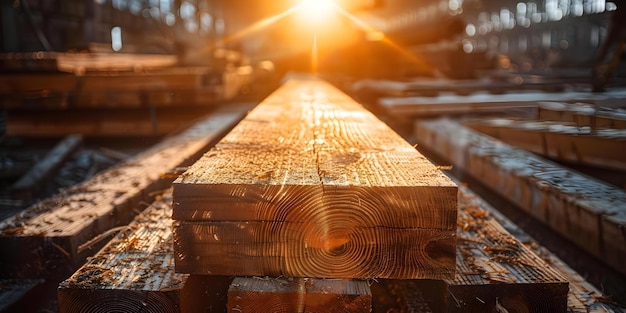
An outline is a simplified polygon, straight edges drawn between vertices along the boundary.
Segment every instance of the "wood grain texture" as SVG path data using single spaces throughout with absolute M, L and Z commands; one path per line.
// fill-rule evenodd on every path
M 564 278 L 569 283 L 568 302 L 568 312 L 575 313 L 623 312 L 620 308 L 610 304 L 603 300 L 602 292 L 592 285 L 584 278 L 561 260 L 553 253 L 542 246 L 538 242 L 510 220 L 485 201 L 479 197 L 467 187 L 461 186 L 459 188 L 460 195 L 459 196 L 460 207 L 466 207 L 475 206 L 480 209 L 474 211 L 484 215 L 486 211 L 489 216 L 493 217 L 494 221 L 498 223 L 521 243 L 542 259 L 555 271 Z
M 3 252 L 0 257 L 0 274 L 9 277 L 39 277 L 43 274 L 64 272 L 80 264 L 86 255 L 95 252 L 87 250 L 81 252 L 77 249 L 91 238 L 117 226 L 127 224 L 142 208 L 140 201 L 150 201 L 154 191 L 166 188 L 171 182 L 171 178 L 162 178 L 161 175 L 174 168 L 193 160 L 232 127 L 243 115 L 249 107 L 236 107 L 220 111 L 199 122 L 184 132 L 169 138 L 119 165 L 98 174 L 90 180 L 62 192 L 54 197 L 43 201 L 28 208 L 22 213 L 0 222 L 0 248 Z
M 453 121 L 443 119 L 429 122 L 424 121 L 416 123 L 416 137 L 421 145 L 440 155 L 490 188 L 507 198 L 534 217 L 582 248 L 601 259 L 618 271 L 625 273 L 621 262 L 626 256 L 626 234 L 624 230 L 626 223 L 626 192 L 618 188 L 598 181 L 546 160 L 529 152 L 514 148 L 499 141 L 466 128 Z
M 454 279 L 436 280 L 384 280 L 371 287 L 376 300 L 382 290 L 397 296 L 391 307 L 397 312 L 421 312 L 426 308 L 436 312 L 568 312 L 568 281 L 504 229 L 489 213 L 480 206 L 476 198 L 460 191 L 459 198 L 459 213 L 457 233 L 458 237 L 457 254 L 457 270 Z
M 335 279 L 310 279 L 298 278 L 292 279 L 249 277 L 238 277 L 233 280 L 228 292 L 228 312 L 321 312 L 372 312 L 372 296 L 367 281 Z
M 455 278 L 444 280 L 447 290 L 445 294 L 446 312 L 492 312 L 504 309 L 510 312 L 567 312 L 568 283 L 563 277 L 529 249 L 510 234 L 467 194 L 461 194 L 458 221 L 457 272 Z
M 148 312 L 203 312 L 212 306 L 225 308 L 225 294 L 231 279 L 227 277 L 198 277 L 175 273 L 174 268 L 172 225 L 171 214 L 171 194 L 156 201 L 139 215 L 123 230 L 101 250 L 71 276 L 60 284 L 58 290 L 59 312 L 101 312 L 106 311 L 133 312 L 137 311 Z
M 361 278 L 375 277 L 432 278 L 450 277 L 454 269 L 454 231 L 456 216 L 456 186 L 433 165 L 387 126 L 353 100 L 333 87 L 319 80 L 291 80 L 263 102 L 209 152 L 174 183 L 174 219 L 182 221 L 176 225 L 177 270 L 191 273 L 229 275 L 280 275 L 300 277 Z M 253 257 L 275 257 L 271 267 L 265 267 Z M 225 262 L 217 268 L 220 258 L 218 251 Z M 241 240 L 242 245 L 228 245 Z M 264 268 L 271 272 L 258 272 Z

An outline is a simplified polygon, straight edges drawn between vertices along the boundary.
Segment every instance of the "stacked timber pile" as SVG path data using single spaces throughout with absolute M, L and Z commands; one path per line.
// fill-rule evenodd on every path
M 148 150 L 110 169 L 97 174 L 93 178 L 32 206 L 20 213 L 0 222 L 0 282 L 10 281 L 0 289 L 2 294 L 24 285 L 16 282 L 45 281 L 37 294 L 43 299 L 56 289 L 56 284 L 85 262 L 85 258 L 97 251 L 104 241 L 128 222 L 146 206 L 141 203 L 149 203 L 159 191 L 170 186 L 173 179 L 166 174 L 179 166 L 187 165 L 194 161 L 239 120 L 250 107 L 246 106 L 238 106 L 221 110 L 199 122 L 186 131 L 171 137 Z M 0 303 L 0 311 L 11 304 Z
M 201 66 L 179 66 L 174 55 L 149 55 L 106 53 L 37 53 L 0 54 L 0 65 L 10 69 L 0 74 L 0 106 L 8 112 L 6 134 L 10 136 L 39 136 L 44 137 L 80 134 L 87 136 L 127 136 L 132 133 L 137 136 L 166 135 L 189 126 L 189 122 L 209 112 L 212 104 L 235 98 L 242 89 L 250 85 L 254 71 L 253 66 L 236 66 L 232 64 L 205 64 Z
M 454 165 L 467 170 L 469 174 L 517 204 L 531 215 L 549 226 L 562 235 L 603 260 L 620 272 L 625 273 L 620 261 L 626 257 L 626 240 L 622 231 L 626 223 L 626 192 L 608 184 L 597 181 L 523 150 L 514 148 L 490 137 L 482 135 L 450 120 L 438 120 L 417 123 L 418 140 L 426 146 L 438 149 L 437 153 L 443 156 Z
M 626 256 L 626 237 L 623 230 L 626 226 L 626 192 L 620 188 L 579 173 L 562 165 L 552 162 L 525 150 L 513 147 L 501 141 L 479 133 L 463 126 L 458 122 L 446 119 L 429 121 L 420 121 L 416 123 L 416 137 L 420 145 L 443 157 L 456 168 L 513 203 L 522 210 L 583 250 L 599 259 L 616 273 L 604 279 L 614 296 L 623 297 L 623 285 L 613 285 L 612 280 L 626 274 L 621 262 Z M 504 140 L 524 139 L 532 135 L 533 129 L 516 130 L 509 127 L 502 127 L 500 132 Z M 578 160 L 590 159 L 599 153 L 612 152 L 612 147 L 593 151 L 580 151 L 577 156 Z M 572 155 L 565 150 L 557 154 L 566 157 Z M 623 138 L 615 141 L 614 146 L 622 144 Z M 513 131 L 522 132 L 513 137 Z M 606 162 L 607 166 L 616 162 Z M 575 135 L 573 138 L 586 137 Z M 554 145 L 555 150 L 561 146 Z M 527 144 L 533 141 L 524 140 Z M 539 137 L 536 141 L 543 142 Z
M 258 292 L 280 293 L 285 289 L 299 288 L 309 294 L 320 288 L 342 292 L 347 300 L 351 294 L 363 296 L 364 281 L 352 281 L 372 278 L 431 279 L 453 278 L 455 269 L 456 185 L 405 141 L 356 102 L 324 82 L 312 79 L 290 81 L 269 97 L 174 183 L 174 228 L 176 271 L 187 274 L 285 277 L 289 279 L 342 279 L 339 287 L 315 280 L 290 283 L 284 289 L 280 281 L 257 283 L 251 278 L 241 278 L 230 288 L 233 295 L 255 297 Z M 229 297 L 229 307 L 242 310 L 263 304 L 256 301 L 232 301 Z
M 459 189 L 434 166 L 361 107 L 325 83 L 315 80 L 292 80 L 268 98 L 212 149 L 175 181 L 172 197 L 165 193 L 84 266 L 60 285 L 58 295 L 61 312 L 100 312 L 104 310 L 163 312 L 431 312 L 614 312 L 593 299 L 595 291 L 568 284 L 582 279 L 555 270 L 505 230 L 479 200 L 463 188 Z

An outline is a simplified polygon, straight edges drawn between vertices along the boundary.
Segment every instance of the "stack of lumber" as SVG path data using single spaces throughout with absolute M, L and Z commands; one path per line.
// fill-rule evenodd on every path
M 9 112 L 6 131 L 8 136 L 62 136 L 72 134 L 82 134 L 88 136 L 166 135 L 189 126 L 189 121 L 207 113 L 210 107 L 206 105 L 235 98 L 252 81 L 253 67 L 247 66 L 218 69 L 208 66 L 186 67 L 174 66 L 175 57 L 166 55 L 143 55 L 104 53 L 38 53 L 0 55 L 0 59 L 5 67 L 13 65 L 18 69 L 20 64 L 32 64 L 18 71 L 0 73 L 0 105 Z M 41 68 L 46 63 L 49 69 Z
M 416 123 L 416 138 L 420 145 L 443 157 L 454 166 L 470 175 L 483 184 L 510 200 L 529 214 L 586 251 L 602 260 L 619 272 L 626 273 L 622 264 L 626 254 L 626 191 L 598 181 L 546 160 L 529 152 L 511 147 L 497 140 L 468 129 L 451 120 L 441 119 L 432 121 L 421 121 Z
M 384 280 L 372 285 L 376 312 L 574 312 L 578 313 L 599 312 L 623 312 L 619 307 L 601 302 L 601 293 L 549 252 L 540 250 L 536 242 L 467 188 L 461 187 L 459 191 L 459 221 L 457 229 L 458 240 L 457 253 L 457 272 L 454 279 L 447 279 L 442 281 L 422 280 Z
M 513 230 L 518 238 L 520 230 L 505 220 L 492 208 L 464 187 L 459 192 L 458 260 L 455 278 L 441 281 L 316 279 L 273 277 L 233 277 L 182 274 L 175 272 L 171 211 L 171 197 L 167 192 L 160 197 L 74 274 L 58 286 L 59 312 L 101 312 L 105 310 L 168 312 L 366 312 L 373 306 L 372 312 L 488 312 L 498 308 L 513 312 L 520 310 L 526 312 L 566 312 L 580 313 L 597 312 L 621 312 L 616 308 L 598 301 L 600 294 L 596 289 L 585 284 L 583 279 L 544 251 L 541 259 L 525 246 L 532 246 L 532 240 L 524 237 L 524 245 L 501 227 Z M 549 266 L 542 259 L 550 259 Z M 564 276 L 573 283 L 568 284 Z
M 383 123 L 350 98 L 325 82 L 314 79 L 295 79 L 288 82 L 265 100 L 212 149 L 174 182 L 174 227 L 176 267 L 178 272 L 203 275 L 263 276 L 297 278 L 365 279 L 369 278 L 436 279 L 450 278 L 454 276 L 457 187 L 431 163 Z
M 52 198 L 47 199 L 28 208 L 24 212 L 0 222 L 0 278 L 33 279 L 45 278 L 47 283 L 52 283 L 65 277 L 83 263 L 87 256 L 93 254 L 102 242 L 90 241 L 96 238 L 108 238 L 120 225 L 126 225 L 145 206 L 140 203 L 150 202 L 156 192 L 169 187 L 173 178 L 163 175 L 177 167 L 194 161 L 241 119 L 251 106 L 234 106 L 218 111 L 178 135 L 169 138 L 119 165 L 98 174 L 90 180 L 61 192 Z
M 186 67 L 175 66 L 176 57 L 165 55 L 146 55 L 103 53 L 48 53 L 38 52 L 31 54 L 0 54 L 0 59 L 6 68 L 7 64 L 31 62 L 37 64 L 44 61 L 54 64 L 52 70 L 44 71 L 36 66 L 28 71 L 5 72 L 0 75 L 0 99 L 4 108 L 26 108 L 34 106 L 41 108 L 63 109 L 68 107 L 77 108 L 109 108 L 113 107 L 130 108 L 153 106 L 200 105 L 234 97 L 242 86 L 249 83 L 253 70 L 251 66 L 235 67 L 223 71 L 208 66 Z
M 290 81 L 264 101 L 214 147 L 175 181 L 172 198 L 166 193 L 141 214 L 101 251 L 58 287 L 60 312 L 115 310 L 140 310 L 164 312 L 396 312 L 601 312 L 615 312 L 593 300 L 593 290 L 579 288 L 579 278 L 572 278 L 577 285 L 571 286 L 562 272 L 554 269 L 504 229 L 479 199 L 447 178 L 434 166 L 351 99 L 319 80 L 301 79 Z M 433 228 L 436 223 L 447 228 Z
M 0 75 L 2 103 L 6 108 L 20 108 L 36 106 L 40 108 L 62 109 L 67 107 L 78 108 L 121 107 L 140 107 L 149 105 L 164 106 L 179 105 L 187 101 L 195 105 L 199 105 L 198 101 L 205 100 L 214 101 L 219 99 L 221 88 L 220 84 L 222 80 L 221 74 L 209 68 L 174 68 L 170 68 L 138 71 L 104 70 L 78 74 L 33 72 L 7 73 Z

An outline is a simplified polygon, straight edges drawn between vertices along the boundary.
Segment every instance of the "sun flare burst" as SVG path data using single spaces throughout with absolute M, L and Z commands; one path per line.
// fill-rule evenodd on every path
M 309 22 L 316 23 L 321 23 L 330 16 L 338 11 L 339 7 L 333 0 L 303 0 L 298 6 L 299 10 L 302 14 Z

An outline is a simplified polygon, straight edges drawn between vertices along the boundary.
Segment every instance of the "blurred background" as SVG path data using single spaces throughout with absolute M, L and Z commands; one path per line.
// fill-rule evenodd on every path
M 347 14 L 332 12 L 323 20 L 307 21 L 307 12 L 286 12 L 298 4 L 299 0 L 260 1 L 234 0 L 190 1 L 172 0 L 2 0 L 1 52 L 62 51 L 115 51 L 131 53 L 165 53 L 178 55 L 182 64 L 216 64 L 215 49 L 228 49 L 242 53 L 246 62 L 257 63 L 264 60 L 274 62 L 280 71 L 309 69 L 314 35 L 317 39 L 319 71 L 361 77 L 401 77 L 421 75 L 441 75 L 454 78 L 474 77 L 486 69 L 501 68 L 528 71 L 556 68 L 590 68 L 597 51 L 607 35 L 609 14 L 617 8 L 614 2 L 602 0 L 548 0 L 514 1 L 458 0 L 336 0 Z

